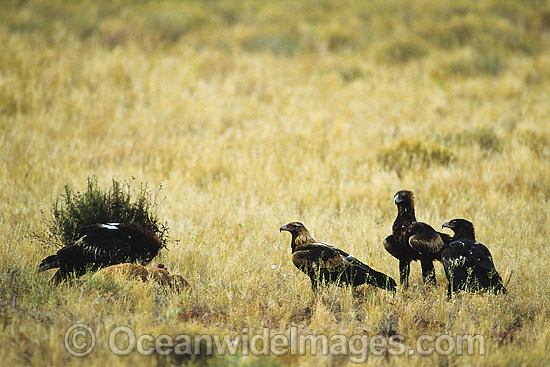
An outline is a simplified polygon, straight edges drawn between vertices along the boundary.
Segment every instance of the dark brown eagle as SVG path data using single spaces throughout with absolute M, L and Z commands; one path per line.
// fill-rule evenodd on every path
M 391 291 L 396 291 L 396 282 L 390 277 L 384 274 L 374 270 L 354 257 L 343 251 L 326 243 L 322 243 L 313 239 L 309 232 L 303 224 L 299 222 L 291 222 L 280 227 L 280 231 L 287 231 L 291 233 L 292 237 L 291 243 L 292 253 L 292 260 L 295 266 L 309 276 L 313 290 L 316 290 L 319 284 L 328 283 L 335 283 L 341 286 L 347 284 L 354 286 L 360 285 L 366 283 Z
M 495 268 L 492 257 L 487 247 L 475 240 L 475 231 L 472 223 L 464 219 L 453 219 L 453 220 L 443 223 L 442 227 L 450 228 L 455 233 L 452 242 L 443 249 L 441 258 L 444 266 L 446 275 L 449 282 L 448 290 L 449 298 L 453 292 L 458 292 L 462 290 L 473 292 L 481 290 L 491 290 L 495 293 L 506 293 L 507 291 L 502 283 L 502 279 Z
M 71 277 L 78 277 L 90 270 L 95 270 L 112 265 L 123 263 L 132 263 L 138 261 L 143 265 L 149 263 L 157 254 L 163 244 L 154 231 L 131 224 L 119 223 L 110 223 L 108 224 L 95 224 L 82 227 L 79 231 L 81 237 L 73 243 L 65 246 L 56 253 L 43 259 L 38 268 L 38 273 L 53 268 L 59 268 L 52 278 L 53 283 L 58 283 Z
M 393 234 L 385 238 L 383 243 L 386 250 L 393 256 L 399 260 L 400 281 L 403 286 L 407 287 L 411 261 L 420 260 L 422 269 L 422 274 L 424 283 L 436 283 L 433 261 L 441 259 L 441 252 L 445 244 L 451 243 L 451 238 L 449 235 L 435 231 L 429 224 L 416 221 L 414 205 L 414 195 L 412 191 L 400 190 L 394 196 L 394 201 L 398 209 L 398 215 L 394 222 L 392 229 Z

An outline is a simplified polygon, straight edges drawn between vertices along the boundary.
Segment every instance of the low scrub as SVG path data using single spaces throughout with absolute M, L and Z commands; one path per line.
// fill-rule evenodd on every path
M 386 169 L 396 171 L 400 176 L 405 169 L 409 169 L 418 165 L 428 167 L 432 165 L 448 165 L 454 158 L 454 153 L 443 146 L 420 138 L 403 138 L 399 140 L 394 141 L 379 148 L 377 152 L 377 161 Z
M 111 188 L 103 189 L 99 187 L 96 176 L 88 177 L 87 191 L 75 193 L 69 185 L 65 185 L 64 193 L 53 202 L 49 218 L 45 218 L 47 233 L 36 235 L 39 241 L 47 245 L 62 243 L 64 245 L 71 243 L 79 237 L 79 230 L 82 226 L 99 223 L 132 223 L 150 229 L 158 235 L 163 244 L 167 242 L 168 225 L 159 219 L 157 213 L 158 205 L 157 201 L 158 193 L 152 200 L 152 195 L 146 184 L 141 183 L 138 191 L 132 190 L 131 183 L 124 181 L 120 182 L 113 178 Z

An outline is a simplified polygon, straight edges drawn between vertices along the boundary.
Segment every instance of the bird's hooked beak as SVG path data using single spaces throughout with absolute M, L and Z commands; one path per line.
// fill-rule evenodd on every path
M 442 228 L 446 228 L 444 227 L 452 229 L 454 228 L 454 224 L 449 221 L 447 221 L 442 224 Z
M 401 195 L 397 194 L 394 197 L 394 201 L 396 205 L 404 201 L 405 200 Z
M 284 231 L 288 231 L 288 229 L 286 225 L 287 224 L 283 225 L 280 227 L 280 232 Z

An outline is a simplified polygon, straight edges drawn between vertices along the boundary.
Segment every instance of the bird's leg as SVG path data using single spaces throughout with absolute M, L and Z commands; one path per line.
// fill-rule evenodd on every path
M 462 290 L 466 290 L 465 285 L 458 279 L 454 278 L 453 281 L 452 287 L 452 291 L 453 293 L 457 293 Z
M 433 263 L 431 260 L 421 260 L 422 274 L 424 283 L 427 284 L 431 284 L 435 285 L 436 284 L 435 271 Z
M 53 277 L 49 281 L 56 285 L 57 285 L 61 283 L 67 275 L 68 274 L 63 273 L 61 269 L 60 269 L 58 270 L 57 270 Z
M 405 260 L 400 260 L 399 262 L 400 276 L 400 282 L 406 289 L 408 286 L 408 281 L 410 269 L 410 262 Z

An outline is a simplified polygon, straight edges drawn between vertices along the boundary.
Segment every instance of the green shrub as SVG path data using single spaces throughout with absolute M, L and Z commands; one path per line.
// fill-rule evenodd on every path
M 527 147 L 539 158 L 544 159 L 548 159 L 550 156 L 550 135 L 548 132 L 542 131 L 529 127 L 525 128 L 520 128 L 517 130 L 515 135 L 517 140 L 523 145 Z
M 329 51 L 337 51 L 349 49 L 356 49 L 358 44 L 357 39 L 357 35 L 352 27 L 333 23 L 328 26 L 322 33 L 322 37 L 325 39 L 327 47 Z
M 244 40 L 243 47 L 246 51 L 253 52 L 270 52 L 276 55 L 293 55 L 297 51 L 299 46 L 297 41 L 286 36 L 271 34 L 265 35 L 256 35 Z
M 12 89 L 5 86 L 0 86 L 0 114 L 8 116 L 14 116 L 18 111 L 27 110 L 28 108 L 27 103 L 22 99 L 16 97 Z
M 467 15 L 454 15 L 444 22 L 427 22 L 416 25 L 416 31 L 420 37 L 431 41 L 434 45 L 444 49 L 450 49 L 454 47 L 463 47 L 471 42 L 482 33 L 483 19 L 472 14 Z
M 454 158 L 454 154 L 445 147 L 424 139 L 406 137 L 399 140 L 394 141 L 379 148 L 377 152 L 377 161 L 386 169 L 396 171 L 400 176 L 404 170 L 409 169 L 416 165 L 420 165 L 428 167 L 432 165 L 448 165 Z
M 44 220 L 47 227 L 47 233 L 35 236 L 45 245 L 68 244 L 79 238 L 79 230 L 82 226 L 99 223 L 132 223 L 149 229 L 156 233 L 163 244 L 166 245 L 168 228 L 166 222 L 161 222 L 157 215 L 158 205 L 157 200 L 160 186 L 152 202 L 152 195 L 145 184 L 141 183 L 137 192 L 133 190 L 129 182 L 119 182 L 113 178 L 111 188 L 104 190 L 99 187 L 96 176 L 88 177 L 87 191 L 74 193 L 73 189 L 66 185 L 64 193 L 54 201 L 51 210 L 51 217 Z
M 507 67 L 505 56 L 498 52 L 487 50 L 482 52 L 467 48 L 458 51 L 442 59 L 438 64 L 431 72 L 432 76 L 444 79 L 451 77 L 472 77 L 486 75 L 493 76 L 497 76 Z
M 414 59 L 420 58 L 425 56 L 428 54 L 429 46 L 427 42 L 420 38 L 407 36 L 407 37 L 393 39 L 386 42 L 378 49 L 376 55 L 379 60 L 384 61 L 398 63 L 404 63 Z
M 360 67 L 356 65 L 352 65 L 354 66 L 347 67 L 340 70 L 340 75 L 342 79 L 345 83 L 348 83 L 365 78 L 368 74 L 365 70 Z
M 487 153 L 500 152 L 503 144 L 502 140 L 492 127 L 482 126 L 445 135 L 442 140 L 447 145 L 449 144 L 463 146 L 471 146 L 475 144 Z
M 196 31 L 206 26 L 210 23 L 209 14 L 199 7 L 191 7 L 185 8 L 176 2 L 173 6 L 153 8 L 150 14 L 145 18 L 146 30 L 150 32 L 157 32 L 161 37 L 161 39 L 171 42 L 176 42 L 186 33 Z

